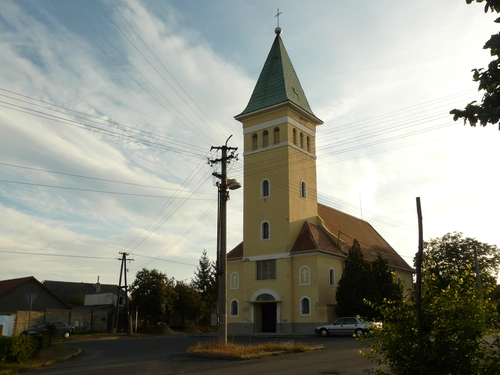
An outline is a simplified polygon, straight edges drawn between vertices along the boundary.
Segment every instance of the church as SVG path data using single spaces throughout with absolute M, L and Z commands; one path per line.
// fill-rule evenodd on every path
M 243 124 L 244 146 L 243 241 L 227 254 L 227 333 L 252 333 L 267 332 L 290 333 L 312 333 L 315 327 L 336 320 L 336 288 L 343 271 L 343 264 L 354 239 L 358 239 L 366 261 L 374 261 L 379 254 L 388 261 L 390 267 L 406 285 L 411 286 L 413 270 L 368 222 L 317 202 L 316 149 L 316 127 L 324 124 L 312 111 L 281 38 L 281 28 L 277 27 L 274 41 L 247 107 L 234 118 Z

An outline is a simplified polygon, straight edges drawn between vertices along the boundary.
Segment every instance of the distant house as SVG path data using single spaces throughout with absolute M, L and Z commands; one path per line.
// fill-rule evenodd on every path
M 118 293 L 118 286 L 111 284 L 89 283 L 44 280 L 43 285 L 54 294 L 72 308 L 84 306 L 109 305 L 116 305 Z M 125 291 L 121 290 L 119 305 L 125 305 Z
M 113 328 L 115 310 L 118 297 L 118 286 L 109 284 L 74 282 L 55 281 L 47 280 L 42 283 L 43 285 L 62 300 L 70 306 L 73 311 L 88 312 L 90 317 L 88 322 L 75 322 L 75 328 L 78 328 L 80 324 L 84 324 L 82 330 L 103 331 L 112 332 Z M 125 291 L 121 288 L 120 292 L 119 307 L 125 306 L 126 296 Z M 120 311 L 120 327 L 125 326 L 126 320 L 122 315 L 123 311 Z
M 46 321 L 63 320 L 69 324 L 70 319 L 68 314 L 60 314 L 60 312 L 69 311 L 69 306 L 50 291 L 33 276 L 27 277 L 0 281 L 0 316 L 1 320 L 4 324 L 8 321 L 8 329 L 4 333 L 2 328 L 2 335 L 17 335 L 24 329 L 35 327 Z

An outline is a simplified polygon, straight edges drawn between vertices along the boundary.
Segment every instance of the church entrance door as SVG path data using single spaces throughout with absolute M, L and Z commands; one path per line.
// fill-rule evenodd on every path
M 262 332 L 276 332 L 277 307 L 275 302 L 273 303 L 265 303 L 261 304 L 262 314 Z

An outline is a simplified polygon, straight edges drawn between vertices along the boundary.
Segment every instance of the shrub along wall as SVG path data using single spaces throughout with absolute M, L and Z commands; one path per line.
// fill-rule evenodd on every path
M 40 351 L 50 345 L 50 341 L 48 336 L 32 337 L 34 336 L 13 336 L 11 337 L 6 337 L 0 338 L 0 362 L 15 362 L 20 363 L 25 361 L 30 358 L 37 356 Z

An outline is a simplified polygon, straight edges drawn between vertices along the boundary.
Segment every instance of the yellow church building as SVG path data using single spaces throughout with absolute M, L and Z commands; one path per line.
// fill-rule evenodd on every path
M 316 326 L 333 321 L 336 317 L 336 286 L 342 275 L 344 261 L 354 239 L 358 240 L 366 260 L 373 261 L 379 254 L 388 261 L 389 265 L 408 286 L 412 285 L 412 269 L 369 223 L 317 202 L 316 150 L 316 127 L 324 123 L 312 112 L 281 38 L 281 28 L 277 27 L 274 41 L 247 107 L 234 118 L 242 123 L 244 138 L 244 185 L 243 241 L 227 254 L 227 333 L 256 333 L 260 332 L 311 333 Z

